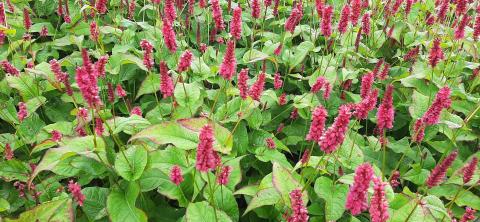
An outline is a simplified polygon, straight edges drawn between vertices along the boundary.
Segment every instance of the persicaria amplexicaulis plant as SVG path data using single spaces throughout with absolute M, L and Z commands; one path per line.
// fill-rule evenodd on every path
M 337 1 L 224 0 L 160 0 L 76 1 L 72 0 L 16 1 L 0 1 L 0 155 L 0 188 L 0 217 L 7 221 L 102 221 L 123 222 L 172 221 L 207 222 L 270 221 L 293 222 L 320 221 L 432 221 L 475 221 L 479 215 L 478 137 L 480 130 L 480 56 L 478 52 L 480 32 L 480 5 L 473 0 L 393 0 L 377 1 L 361 0 Z

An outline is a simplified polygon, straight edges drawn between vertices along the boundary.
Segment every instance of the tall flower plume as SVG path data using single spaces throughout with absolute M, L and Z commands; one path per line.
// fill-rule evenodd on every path
M 0 24 L 4 26 L 6 26 L 6 21 L 5 6 L 3 2 L 0 2 Z
M 9 74 L 14 76 L 18 76 L 20 73 L 20 71 L 10 63 L 6 60 L 5 60 L 1 62 L 0 63 L 1 68 L 2 66 L 3 71 Z
M 443 180 L 445 178 L 446 172 L 451 165 L 452 165 L 458 154 L 458 151 L 455 150 L 448 156 L 439 164 L 434 168 L 427 179 L 426 183 L 429 188 L 431 188 L 440 184 Z
M 393 15 L 397 13 L 400 7 L 404 0 L 396 0 L 393 5 L 391 9 L 391 15 Z
M 178 186 L 182 181 L 183 183 L 184 178 L 183 177 L 181 168 L 177 165 L 175 165 L 171 168 L 170 173 L 170 178 L 171 182 Z
M 299 24 L 303 17 L 303 9 L 301 4 L 297 4 L 296 7 L 293 8 L 290 15 L 286 21 L 285 24 L 285 30 L 291 33 L 292 33 L 295 31 L 295 27 Z
M 83 204 L 85 200 L 86 197 L 85 196 L 81 191 L 81 187 L 77 182 L 73 182 L 73 180 L 70 180 L 68 185 L 68 189 L 79 206 L 83 206 Z
M 18 105 L 19 109 L 17 113 L 17 116 L 19 120 L 19 122 L 23 122 L 23 121 L 28 115 L 26 104 L 23 102 L 19 102 Z
M 471 161 L 463 167 L 462 172 L 463 170 L 463 180 L 464 184 L 470 182 L 476 170 L 478 162 L 478 158 L 477 157 L 473 157 Z
M 386 129 L 390 129 L 393 128 L 393 124 L 395 111 L 393 105 L 393 85 L 389 84 L 391 85 L 388 85 L 385 91 L 381 105 L 378 107 L 377 116 L 377 129 L 381 132 Z
M 274 89 L 280 89 L 282 87 L 283 83 L 283 81 L 282 81 L 280 73 L 276 72 L 278 73 L 275 73 L 274 78 Z
M 172 26 L 174 24 L 165 16 L 163 19 L 163 23 L 162 32 L 163 38 L 166 46 L 169 50 L 172 53 L 176 51 L 177 50 L 176 35 L 174 30 Z
M 99 92 L 97 76 L 88 57 L 88 54 L 85 48 L 82 51 L 84 62 L 83 66 L 76 69 L 76 75 L 75 77 L 81 93 L 84 99 L 88 104 L 91 108 L 95 108 L 101 105 L 102 103 L 99 96 Z
M 413 4 L 413 0 L 406 0 L 405 13 L 406 16 L 408 16 L 411 10 L 412 4 Z
M 274 5 L 273 14 L 275 17 L 278 16 L 278 9 L 280 1 L 278 0 L 274 0 Z
M 363 76 L 362 75 L 361 84 L 360 94 L 362 98 L 366 98 L 369 94 L 371 90 L 374 80 L 374 75 L 371 71 Z
M 473 29 L 473 37 L 476 42 L 477 40 L 480 35 L 480 3 L 477 7 L 476 11 L 477 13 L 476 12 L 475 23 Z
M 369 111 L 373 110 L 375 108 L 377 101 L 378 94 L 378 90 L 374 89 L 376 90 L 371 91 L 367 97 L 363 98 L 361 102 L 355 106 L 355 110 L 354 114 L 356 118 L 361 119 L 366 119 L 368 116 Z
M 94 41 L 98 41 L 99 33 L 98 27 L 96 22 L 94 21 L 93 20 L 90 24 L 90 38 Z
M 417 59 L 420 49 L 420 48 L 421 47 L 417 46 L 413 48 L 406 53 L 408 54 L 405 54 L 404 59 L 406 61 L 410 61 L 415 62 L 416 58 Z
M 445 19 L 449 9 L 450 1 L 451 0 L 441 0 L 441 4 L 439 10 L 438 9 L 437 19 L 439 22 L 443 22 Z
M 362 0 L 352 0 L 351 3 L 351 15 L 350 20 L 353 26 L 355 26 L 357 24 L 358 20 L 360 17 L 361 12 L 362 8 Z
M 98 77 L 100 77 L 104 78 L 105 76 L 105 67 L 108 61 L 109 57 L 108 55 L 102 55 L 95 64 L 96 73 Z
M 417 119 L 414 125 L 414 130 L 412 138 L 413 141 L 419 143 L 422 141 L 425 135 L 425 127 L 426 127 L 422 119 L 420 118 L 421 119 Z
M 189 50 L 185 50 L 182 55 L 181 54 L 180 60 L 177 67 L 177 72 L 181 73 L 182 72 L 188 70 L 191 64 L 193 55 Z
M 369 212 L 371 216 L 371 221 L 374 222 L 385 222 L 387 221 L 389 217 L 388 208 L 388 202 L 386 198 L 385 191 L 385 187 L 386 183 L 382 182 L 380 178 L 375 177 L 373 180 L 374 182 L 374 187 L 373 189 L 374 191 L 370 204 Z
M 323 12 L 324 4 L 323 0 L 315 0 L 315 7 L 317 14 L 319 18 L 323 18 L 322 17 Z
M 252 0 L 251 5 L 251 16 L 256 19 L 260 18 L 260 4 L 259 0 Z
M 465 27 L 467 26 L 471 19 L 471 17 L 466 14 L 464 14 L 461 21 L 458 24 L 454 32 L 454 37 L 456 40 L 463 39 L 465 36 Z
M 7 143 L 4 148 L 4 156 L 6 160 L 10 160 L 14 158 L 14 153 L 12 149 L 10 144 L 8 143 Z
M 456 14 L 459 15 L 465 15 L 465 14 L 467 10 L 467 0 L 457 0 L 455 1 L 456 5 Z
M 466 207 L 466 208 L 465 212 L 460 220 L 460 222 L 467 222 L 472 221 L 476 218 L 475 217 L 476 210 L 473 209 L 469 207 Z
M 450 107 L 451 103 L 450 94 L 451 92 L 449 87 L 445 86 L 439 90 L 433 102 L 422 118 L 423 123 L 427 125 L 433 125 L 437 123 L 438 123 L 439 119 L 442 109 L 447 109 Z
M 23 20 L 24 26 L 27 31 L 31 28 L 32 24 L 31 18 L 30 17 L 29 12 L 27 8 L 24 8 L 23 11 Z
M 164 9 L 164 14 L 167 19 L 171 22 L 175 21 L 175 20 L 177 16 L 174 3 L 174 0 L 165 0 Z
M 325 84 L 327 80 L 322 76 L 321 76 L 317 78 L 316 82 L 312 85 L 311 90 L 311 92 L 315 94 L 319 92 Z
M 233 170 L 231 166 L 225 166 L 223 167 L 222 167 L 221 171 L 217 177 L 217 184 L 222 185 L 227 185 L 229 181 L 229 178 Z
M 97 0 L 95 6 L 96 9 L 98 13 L 103 14 L 105 14 L 107 10 L 107 0 Z
M 327 153 L 331 153 L 337 149 L 339 145 L 343 143 L 348 127 L 352 113 L 351 112 L 351 104 L 345 104 L 340 106 L 338 115 L 335 119 L 334 122 L 321 137 L 319 143 L 321 150 Z
M 219 31 L 225 30 L 224 29 L 225 27 L 222 12 L 222 10 L 219 4 L 219 0 L 211 0 L 210 2 L 211 4 L 213 17 L 215 24 L 216 29 Z
M 202 172 L 206 172 L 210 170 L 215 169 L 217 165 L 216 158 L 216 154 L 213 148 L 214 139 L 213 134 L 213 128 L 209 125 L 204 125 L 201 129 L 199 136 L 199 143 L 197 148 L 196 161 L 196 169 Z
M 239 40 L 241 38 L 242 28 L 242 8 L 238 6 L 233 10 L 233 17 L 230 24 L 230 34 L 237 40 Z
M 115 90 L 117 96 L 121 98 L 125 97 L 127 94 L 125 90 L 123 88 L 121 84 L 117 84 Z
M 252 99 L 259 101 L 264 89 L 265 79 L 266 75 L 263 71 L 257 78 L 256 82 L 253 84 L 249 91 L 249 95 L 253 98 Z
M 163 98 L 167 98 L 168 97 L 173 96 L 174 90 L 174 86 L 173 81 L 168 72 L 168 68 L 167 64 L 163 61 L 161 61 L 159 67 L 160 65 L 160 75 L 161 81 L 160 86 L 160 90 L 163 95 Z
M 240 97 L 243 99 L 246 99 L 248 95 L 248 87 L 247 83 L 248 79 L 248 73 L 249 69 L 247 68 L 245 68 L 241 70 L 238 76 L 238 80 L 237 85 L 238 88 L 240 93 Z
M 128 7 L 128 17 L 129 19 L 133 19 L 136 5 L 136 0 L 130 0 Z
M 365 13 L 362 18 L 362 33 L 366 34 L 364 35 L 369 35 L 370 33 L 371 28 L 370 15 L 369 13 Z
M 323 13 L 323 15 L 321 23 L 321 31 L 324 36 L 328 38 L 329 37 L 331 36 L 332 32 L 331 24 L 332 20 L 333 7 L 328 5 L 327 7 L 327 4 L 324 8 Z
M 144 39 L 142 41 L 141 39 L 140 45 L 144 53 L 143 58 L 143 64 L 148 68 L 146 69 L 151 70 L 152 69 L 154 65 L 153 54 L 153 46 L 148 40 Z
M 342 34 L 343 34 L 347 31 L 350 14 L 350 6 L 347 4 L 345 4 L 342 9 L 341 14 L 341 16 L 338 25 L 338 31 Z
M 347 195 L 346 206 L 345 204 L 346 209 L 350 211 L 352 215 L 357 215 L 368 209 L 367 198 L 367 193 L 370 183 L 373 178 L 373 169 L 369 163 L 365 163 L 357 167 L 355 171 L 354 182 L 349 191 Z
M 227 42 L 227 46 L 225 54 L 222 63 L 220 67 L 219 73 L 223 78 L 230 81 L 236 72 L 237 63 L 235 55 L 235 43 L 232 39 Z
M 312 141 L 319 142 L 320 139 L 323 133 L 325 127 L 325 123 L 327 118 L 327 112 L 325 108 L 321 105 L 318 105 L 314 110 L 312 114 L 312 120 L 309 131 L 306 137 L 307 142 L 308 141 Z
M 385 62 L 384 65 L 384 67 L 382 71 L 378 74 L 378 78 L 381 80 L 385 80 L 388 76 L 388 75 L 390 68 L 390 64 L 389 64 Z
M 289 195 L 290 197 L 292 213 L 288 219 L 286 220 L 289 222 L 308 222 L 309 217 L 308 215 L 308 211 L 305 205 L 304 204 L 302 197 L 302 193 L 301 189 L 295 189 L 291 191 Z

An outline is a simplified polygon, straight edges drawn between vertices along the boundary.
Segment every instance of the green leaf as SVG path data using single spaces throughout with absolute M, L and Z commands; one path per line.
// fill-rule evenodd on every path
M 101 162 L 106 162 L 107 160 L 105 152 L 105 145 L 104 141 L 100 138 L 96 137 L 96 142 L 94 142 L 94 136 L 88 136 L 84 137 L 65 138 L 63 139 L 59 148 L 51 148 L 47 151 L 31 176 L 29 182 L 33 181 L 34 178 L 42 171 L 47 170 L 51 170 L 58 164 L 62 161 L 72 156 L 79 155 L 94 159 Z M 101 160 L 98 159 L 100 156 Z
M 7 75 L 5 77 L 10 87 L 17 89 L 24 100 L 27 100 L 40 96 L 40 89 L 38 88 L 38 84 L 36 83 L 35 82 L 33 77 L 29 75 L 25 75 L 15 76 Z
M 314 189 L 316 194 L 321 198 L 325 200 L 325 216 L 327 221 L 335 221 L 339 219 L 343 214 L 345 210 L 345 203 L 348 190 L 348 185 L 344 184 L 334 184 L 332 180 L 326 177 L 319 177 L 315 182 Z
M 10 205 L 8 201 L 2 198 L 0 198 L 0 212 L 2 212 L 10 209 Z
M 107 197 L 109 193 L 109 189 L 105 188 L 97 187 L 87 187 L 83 189 L 82 188 L 82 192 L 85 196 L 86 197 L 83 205 L 82 208 L 83 211 L 89 219 L 89 220 L 93 221 L 98 220 L 106 216 L 107 216 L 106 205 Z
M 0 162 L 0 178 L 2 178 L 2 180 L 9 181 L 17 180 L 25 182 L 27 181 L 30 173 L 29 167 L 24 163 L 20 161 L 13 159 L 12 160 L 8 160 L 6 161 Z
M 131 135 L 151 125 L 149 121 L 137 115 L 132 115 L 128 117 L 118 117 L 118 116 L 111 119 L 107 120 L 108 125 L 112 127 L 113 134 L 117 134 L 121 132 Z
M 140 192 L 140 188 L 137 184 L 132 182 L 133 183 L 125 183 L 121 184 L 122 188 L 116 188 L 112 190 L 108 196 L 107 201 L 107 209 L 109 217 L 112 222 L 122 222 L 126 221 L 133 222 L 148 222 L 147 215 L 143 211 L 135 207 L 135 203 L 138 196 Z
M 215 201 L 215 206 L 219 209 L 226 213 L 231 219 L 233 221 L 238 221 L 239 217 L 239 212 L 238 205 L 233 194 L 231 190 L 223 186 L 221 186 L 221 187 L 214 190 L 214 196 L 213 200 Z M 209 200 L 210 198 L 210 192 L 206 190 L 204 191 L 205 199 Z
M 130 140 L 147 139 L 157 144 L 161 145 L 172 144 L 176 147 L 189 150 L 197 148 L 198 138 L 198 134 L 201 128 L 208 123 L 213 124 L 205 118 L 190 118 L 167 122 L 149 127 L 134 135 Z M 215 124 L 214 129 L 215 142 L 214 147 L 215 150 L 226 154 L 230 153 L 233 143 L 233 137 L 227 129 L 218 124 Z
M 279 193 L 281 195 L 285 202 L 289 202 L 289 193 L 293 190 L 301 187 L 300 184 L 294 177 L 290 172 L 290 170 L 289 170 L 278 163 L 277 162 L 273 162 L 272 177 L 272 182 L 273 186 Z M 303 198 L 306 202 L 308 199 L 307 192 L 303 192 Z
M 250 211 L 256 208 L 267 205 L 273 205 L 277 203 L 277 202 L 281 200 L 281 196 L 275 188 L 271 187 L 268 188 L 259 190 L 255 195 L 248 205 L 243 215 L 247 214 Z
M 138 146 L 133 146 L 128 149 L 124 151 L 120 151 L 117 155 L 115 162 L 115 168 L 118 174 L 125 179 L 129 181 L 134 181 L 140 178 L 144 170 L 146 165 L 147 165 L 148 155 L 147 151 L 143 148 Z
M 69 222 L 74 220 L 73 214 L 72 201 L 70 198 L 59 198 L 61 199 L 54 200 L 47 202 L 41 204 L 31 209 L 20 214 L 19 219 L 6 219 L 6 222 L 21 222 L 44 221 L 67 222 Z
M 137 99 L 141 96 L 147 94 L 154 93 L 160 90 L 160 83 L 161 83 L 159 74 L 152 73 L 148 75 L 147 76 L 140 86 L 140 87 L 137 93 L 136 98 Z
M 294 67 L 301 63 L 305 58 L 308 53 L 314 49 L 314 45 L 313 43 L 309 41 L 306 41 L 301 43 L 295 48 L 294 53 L 293 60 L 289 61 L 290 63 L 290 67 Z
M 214 221 L 230 222 L 232 221 L 225 212 L 222 211 L 218 209 L 216 211 L 216 217 L 215 214 L 215 209 L 211 206 L 205 201 L 201 202 L 193 203 L 188 204 L 187 211 L 185 217 L 185 221 L 188 222 L 216 222 Z
M 199 106 L 204 102 L 200 100 L 201 93 L 200 92 L 200 86 L 199 85 L 194 83 L 190 84 L 186 83 L 178 83 L 174 91 L 175 100 L 180 106 L 189 107 L 193 110 L 196 109 L 193 107 L 197 107 Z

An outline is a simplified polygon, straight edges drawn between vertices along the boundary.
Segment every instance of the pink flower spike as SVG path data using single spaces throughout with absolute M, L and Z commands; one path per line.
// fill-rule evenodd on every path
M 104 78 L 105 76 L 105 67 L 108 61 L 109 57 L 108 55 L 103 55 L 105 56 L 101 56 L 99 59 L 95 64 L 96 73 L 98 77 Z
M 274 78 L 274 89 L 276 89 L 276 90 L 281 88 L 283 84 L 283 80 L 282 82 L 280 73 L 276 72 L 278 73 L 275 73 Z
M 329 37 L 331 36 L 332 32 L 331 24 L 332 22 L 333 7 L 328 5 L 324 6 L 323 15 L 321 23 L 321 31 L 324 36 L 328 38 Z
M 235 55 L 235 43 L 232 39 L 227 42 L 227 47 L 222 63 L 220 67 L 219 73 L 223 78 L 230 81 L 235 74 L 236 72 L 237 63 Z
M 173 81 L 168 72 L 169 71 L 168 68 L 167 64 L 163 61 L 161 61 L 160 64 L 160 75 L 161 81 L 160 86 L 160 90 L 163 95 L 163 98 L 167 98 L 168 97 L 173 96 L 174 90 L 174 85 Z
M 164 9 L 164 14 L 166 18 L 171 22 L 169 23 L 173 23 L 173 20 L 174 22 L 177 16 L 174 3 L 174 0 L 165 0 Z
M 371 28 L 370 15 L 369 13 L 365 13 L 362 18 L 362 33 L 366 35 L 369 35 L 370 33 Z
M 27 8 L 24 8 L 23 11 L 24 26 L 27 31 L 31 28 L 32 24 L 31 18 L 30 17 L 29 12 Z
M 276 148 L 276 145 L 273 139 L 271 138 L 266 138 L 265 142 L 266 142 L 267 147 L 272 150 Z
M 248 79 L 248 68 L 245 68 L 241 70 L 238 76 L 238 80 L 237 85 L 238 88 L 240 93 L 240 97 L 243 99 L 246 99 L 248 95 L 248 87 L 247 83 Z
M 252 99 L 259 101 L 263 92 L 264 88 L 266 74 L 263 71 L 258 77 L 256 81 L 252 86 L 249 91 L 249 95 L 253 98 Z
M 373 170 L 370 164 L 365 163 L 357 167 L 355 171 L 354 182 L 350 189 L 350 190 L 347 196 L 346 205 L 346 209 L 350 211 L 352 215 L 357 215 L 368 209 L 367 198 L 367 193 L 369 186 L 370 182 L 373 177 Z
M 351 16 L 350 20 L 353 26 L 356 26 L 361 13 L 362 7 L 362 0 L 352 0 L 351 3 Z
M 96 135 L 101 136 L 102 136 L 104 132 L 104 128 L 102 119 L 100 118 L 95 118 L 95 131 Z
M 389 84 L 391 85 L 388 85 L 385 91 L 382 102 L 378 108 L 377 113 L 377 124 L 378 132 L 383 132 L 383 130 L 393 128 L 393 124 L 395 111 L 393 105 L 393 85 Z
M 232 167 L 230 166 L 224 166 L 221 170 L 220 174 L 218 175 L 217 176 L 217 184 L 222 185 L 227 185 L 229 181 L 229 178 L 232 172 Z
M 297 4 L 297 7 L 294 7 L 291 12 L 290 16 L 288 18 L 285 23 L 285 30 L 291 33 L 294 33 L 295 29 L 295 28 L 300 22 L 303 17 L 303 9 L 301 5 L 302 4 Z
M 251 16 L 255 19 L 261 18 L 260 17 L 260 4 L 259 0 L 252 0 L 251 3 Z
M 465 27 L 467 26 L 471 19 L 471 17 L 466 14 L 465 14 L 460 22 L 457 26 L 454 33 L 454 38 L 457 40 L 463 39 L 465 36 Z M 459 0 L 457 1 L 461 1 L 463 0 Z
M 1 62 L 0 63 L 1 68 L 2 66 L 3 71 L 11 75 L 15 76 L 19 76 L 20 72 L 18 69 L 6 60 L 5 60 Z
M 466 184 L 471 181 L 472 178 L 476 170 L 478 162 L 478 158 L 477 157 L 473 157 L 471 161 L 463 167 L 462 171 L 463 173 L 463 180 L 464 184 Z
M 61 131 L 60 133 L 58 130 L 52 130 L 51 133 L 51 140 L 55 142 L 57 142 L 61 141 L 62 137 Z
M 372 91 L 371 91 L 367 97 L 362 99 L 362 101 L 358 104 L 355 107 L 355 111 L 354 113 L 355 117 L 361 120 L 362 119 L 366 119 L 368 116 L 369 111 L 373 110 L 376 106 L 378 94 L 378 90 L 376 89 Z
M 199 136 L 199 143 L 197 148 L 196 161 L 195 165 L 197 170 L 201 172 L 207 172 L 211 170 L 215 169 L 218 164 L 218 156 L 213 149 L 214 138 L 213 134 L 213 130 L 210 125 L 206 125 L 202 127 Z
M 472 221 L 476 218 L 475 217 L 476 210 L 473 209 L 469 207 L 466 207 L 465 213 L 463 215 L 460 221 L 461 222 L 467 222 Z
M 19 102 L 18 105 L 19 109 L 17 113 L 17 115 L 19 122 L 23 122 L 23 121 L 28 115 L 26 104 L 23 102 Z
M 3 2 L 0 2 L 0 24 L 4 26 L 6 26 L 6 21 L 5 6 Z
M 163 22 L 162 33 L 163 37 L 166 47 L 169 49 L 170 53 L 174 53 L 177 49 L 176 36 L 175 32 L 172 26 L 173 25 L 172 21 L 170 21 L 166 16 L 163 18 Z
M 445 178 L 446 172 L 451 165 L 452 165 L 458 154 L 458 151 L 455 150 L 433 169 L 430 174 L 426 182 L 428 188 L 431 188 L 440 184 L 443 180 Z
M 343 143 L 348 127 L 352 113 L 351 112 L 351 104 L 345 104 L 341 106 L 340 105 L 338 115 L 335 119 L 334 122 L 321 137 L 319 143 L 320 149 L 326 153 L 331 153 L 337 149 L 339 145 Z
M 384 63 L 384 67 L 382 71 L 378 74 L 378 78 L 381 80 L 385 80 L 388 76 L 388 74 L 390 70 L 390 64 L 386 63 Z
M 450 87 L 446 86 L 441 89 L 438 92 L 433 102 L 422 118 L 423 123 L 427 125 L 433 125 L 438 123 L 442 109 L 447 109 L 451 106 L 451 101 L 450 96 L 451 92 Z
M 308 141 L 312 141 L 319 142 L 324 130 L 327 117 L 327 111 L 323 106 L 319 105 L 320 106 L 316 107 L 312 114 L 312 121 L 310 127 L 309 132 L 306 137 L 307 142 Z
M 361 87 L 360 92 L 361 98 L 366 98 L 370 93 L 374 80 L 374 75 L 371 71 L 370 73 L 363 75 L 361 81 Z
M 303 201 L 302 197 L 302 193 L 301 189 L 294 189 L 289 193 L 291 203 L 292 215 L 286 220 L 289 222 L 308 222 L 309 217 L 308 215 L 308 211 Z
M 130 114 L 131 116 L 136 115 L 142 117 L 143 114 L 142 113 L 141 107 L 137 106 L 134 107 L 134 109 L 133 107 Z
M 107 0 L 97 0 L 96 3 L 95 7 L 98 13 L 103 14 L 105 14 L 107 10 Z
M 350 14 L 350 6 L 347 4 L 345 4 L 342 9 L 341 14 L 341 16 L 338 25 L 338 31 L 342 34 L 343 34 L 347 31 Z
M 146 67 L 149 71 L 150 70 L 152 69 L 154 65 L 153 54 L 153 46 L 148 40 L 144 39 L 142 41 L 141 39 L 140 45 L 142 49 L 144 52 L 143 59 L 143 63 Z
M 10 160 L 14 158 L 14 153 L 12 149 L 10 144 L 8 143 L 7 143 L 4 148 L 4 156 L 6 160 Z
M 214 23 L 215 21 L 215 26 L 218 31 L 221 31 L 225 29 L 224 21 L 223 19 L 222 10 L 219 3 L 219 0 L 210 0 L 213 17 Z
M 182 73 L 180 72 L 187 71 L 191 64 L 193 55 L 189 50 L 185 50 L 183 54 L 181 55 L 179 63 L 177 67 L 177 72 Z
M 83 204 L 85 200 L 85 195 L 81 192 L 81 188 L 79 184 L 76 181 L 74 184 L 73 180 L 70 180 L 68 185 L 68 189 L 70 193 L 71 193 L 73 197 L 76 201 L 79 206 L 83 206 Z
M 230 24 L 230 33 L 236 40 L 240 40 L 242 31 L 242 7 L 241 9 L 238 5 L 233 11 L 233 17 Z
M 380 178 L 375 177 L 373 180 L 374 182 L 374 187 L 373 189 L 374 191 L 370 204 L 369 212 L 371 216 L 371 221 L 374 222 L 386 222 L 389 218 L 388 206 L 388 202 L 386 198 L 385 189 L 385 187 L 386 183 L 382 182 Z
M 98 41 L 99 33 L 98 27 L 96 22 L 94 21 L 93 20 L 90 24 L 90 38 L 94 41 Z
M 440 38 L 439 40 L 438 38 L 434 40 L 433 45 L 430 51 L 429 58 L 429 62 L 433 69 L 441 60 L 445 59 L 444 58 L 444 55 L 441 47 L 440 46 Z
M 174 165 L 171 169 L 170 174 L 170 178 L 171 182 L 178 186 L 182 182 L 184 181 L 181 168 L 177 165 Z

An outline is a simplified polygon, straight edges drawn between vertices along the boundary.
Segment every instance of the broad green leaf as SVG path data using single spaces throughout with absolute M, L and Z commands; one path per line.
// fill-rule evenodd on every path
M 87 187 L 83 189 L 82 188 L 82 192 L 85 196 L 86 197 L 83 205 L 82 208 L 83 211 L 90 220 L 95 221 L 93 220 L 98 220 L 106 216 L 107 216 L 106 205 L 107 197 L 109 193 L 109 189 L 107 188 L 95 187 Z
M 284 200 L 285 202 L 289 202 L 289 195 L 292 190 L 301 188 L 300 184 L 294 177 L 289 170 L 278 163 L 277 162 L 273 162 L 272 177 L 272 182 L 273 186 L 279 193 Z M 303 192 L 303 198 L 306 202 L 308 199 L 307 192 Z
M 319 177 L 315 182 L 314 189 L 316 194 L 325 201 L 325 214 L 327 221 L 335 221 L 339 219 L 343 214 L 345 210 L 345 203 L 348 190 L 348 185 L 342 184 L 334 184 L 332 180 L 326 177 Z
M 40 90 L 38 87 L 38 83 L 35 83 L 34 79 L 35 78 L 29 75 L 25 75 L 15 76 L 7 75 L 5 77 L 7 81 L 9 86 L 18 90 L 21 96 L 22 96 L 24 100 L 27 100 L 40 96 Z
M 151 125 L 149 121 L 137 115 L 132 115 L 129 117 L 115 117 L 111 119 L 107 120 L 108 125 L 112 128 L 112 132 L 113 134 L 117 134 L 121 132 L 131 135 Z
M 139 185 L 133 183 L 125 183 L 121 184 L 122 188 L 114 188 L 108 196 L 107 201 L 107 209 L 109 217 L 112 222 L 122 222 L 126 221 L 133 222 L 148 222 L 147 215 L 141 210 L 135 207 L 135 203 L 140 191 Z
M 146 94 L 155 93 L 160 90 L 160 83 L 161 83 L 159 74 L 151 73 L 143 80 L 142 84 L 141 84 L 136 96 L 137 99 L 141 96 Z
M 10 205 L 8 201 L 2 198 L 0 198 L 0 212 L 2 212 L 10 209 Z
M 190 118 L 167 122 L 151 126 L 134 135 L 130 140 L 132 141 L 140 139 L 147 139 L 157 144 L 161 145 L 172 144 L 176 147 L 189 150 L 197 148 L 198 138 L 198 134 L 201 128 L 208 123 L 213 124 L 205 118 Z M 233 140 L 231 133 L 225 128 L 218 124 L 215 124 L 214 129 L 215 142 L 214 146 L 214 150 L 227 154 L 231 152 Z
M 20 214 L 19 219 L 7 219 L 4 221 L 11 222 L 21 222 L 44 221 L 69 222 L 74 220 L 73 215 L 72 200 L 69 198 L 61 197 L 61 198 L 47 202 L 41 204 L 31 209 Z
M 147 151 L 143 147 L 137 146 L 132 146 L 124 151 L 120 151 L 117 155 L 115 162 L 115 168 L 118 174 L 125 179 L 129 181 L 134 181 L 140 178 L 144 170 L 146 165 L 147 165 L 148 155 Z
M 216 210 L 205 201 L 202 202 L 190 203 L 187 208 L 187 211 L 185 217 L 185 221 L 188 222 L 216 222 L 214 221 L 230 222 L 232 221 L 225 212 L 222 211 L 218 209 Z M 215 214 L 216 211 L 216 216 Z
M 31 176 L 29 182 L 33 181 L 34 178 L 42 171 L 51 170 L 58 164 L 62 161 L 72 156 L 79 155 L 94 159 L 101 162 L 106 162 L 107 160 L 105 152 L 105 143 L 101 138 L 97 137 L 94 143 L 94 136 L 87 136 L 85 137 L 64 138 L 61 143 L 59 148 L 52 148 L 47 151 Z
M 273 205 L 280 201 L 282 197 L 281 196 L 275 188 L 271 187 L 268 188 L 259 190 L 258 191 L 252 199 L 248 205 L 243 215 L 247 214 L 250 211 L 259 207 L 267 205 Z
M 29 176 L 30 172 L 29 166 L 23 162 L 20 161 L 15 159 L 11 159 L 13 160 L 9 160 L 1 162 L 0 163 L 0 178 L 2 178 L 2 180 L 9 181 L 17 180 L 25 182 L 27 181 Z
M 292 61 L 289 61 L 290 65 L 290 67 L 294 67 L 301 63 L 305 58 L 308 53 L 314 49 L 314 45 L 313 43 L 309 41 L 306 41 L 301 43 L 295 48 L 294 52 L 294 56 Z
M 233 194 L 231 190 L 226 187 L 222 186 L 221 187 L 214 190 L 214 196 L 215 206 L 219 209 L 226 213 L 231 219 L 233 221 L 238 221 L 239 217 L 239 212 L 238 205 Z M 210 198 L 210 193 L 206 188 L 204 191 L 205 199 L 209 200 Z

